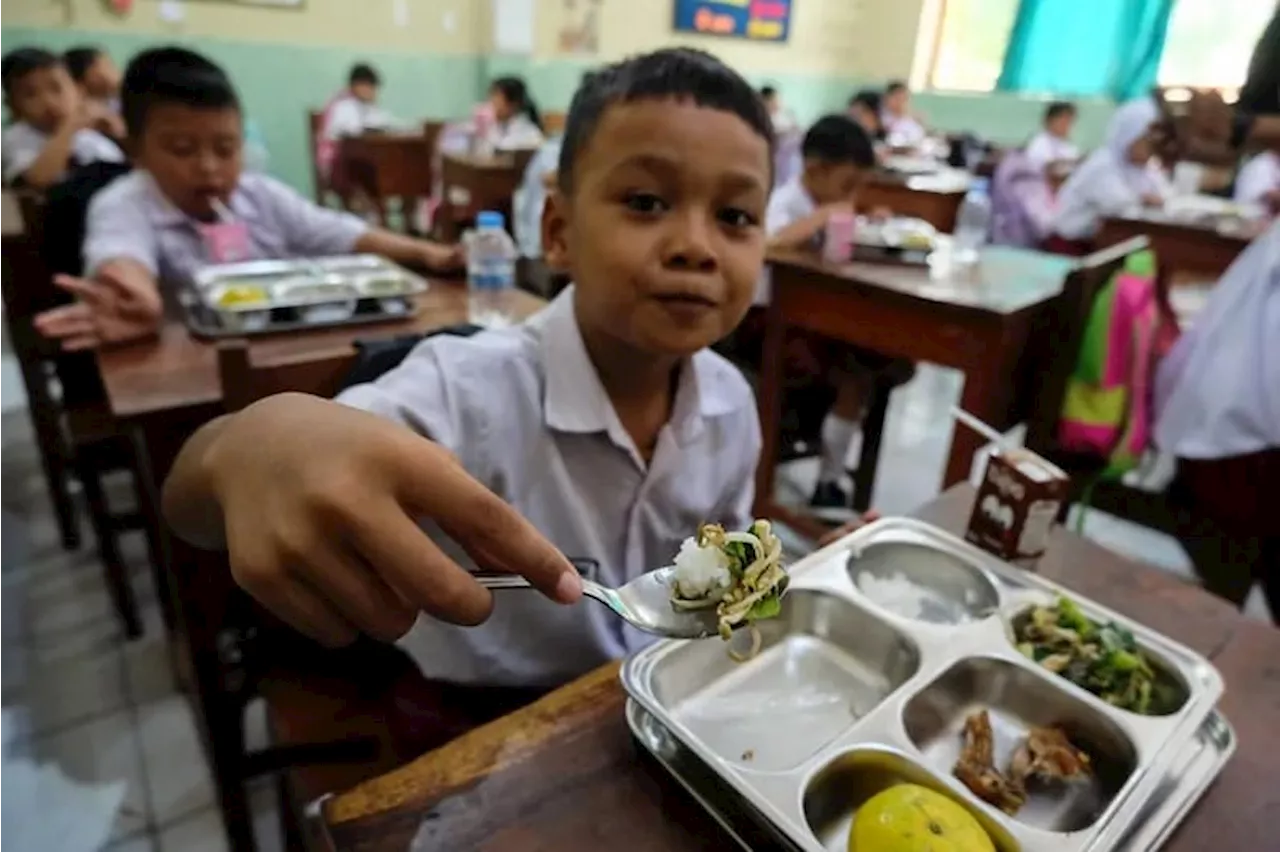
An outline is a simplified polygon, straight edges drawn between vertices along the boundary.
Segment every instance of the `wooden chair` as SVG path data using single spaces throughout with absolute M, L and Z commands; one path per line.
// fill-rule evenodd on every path
M 320 167 L 317 157 L 318 144 L 322 133 L 325 113 L 321 110 L 309 110 L 307 114 L 308 128 L 307 134 L 308 144 L 308 154 L 310 161 L 313 185 L 313 195 L 315 203 L 321 206 L 325 206 L 328 192 L 327 179 Z
M 503 213 L 510 225 L 513 196 L 523 177 L 523 169 L 515 154 L 500 155 L 490 160 L 479 160 L 473 157 L 444 154 L 441 160 L 441 173 L 444 194 L 441 219 L 442 227 L 440 238 L 446 241 L 455 241 L 459 230 L 481 210 L 495 210 Z M 525 167 L 534 152 L 519 152 Z
M 544 112 L 541 116 L 544 134 L 548 137 L 553 137 L 563 132 L 567 117 L 567 113 L 560 111 Z
M 418 134 L 367 134 L 342 140 L 339 146 L 336 168 L 340 170 L 349 186 L 343 188 L 345 194 L 358 191 L 364 201 L 370 204 L 382 227 L 387 227 L 390 220 L 389 211 L 394 205 L 400 212 L 401 231 L 415 233 L 414 218 L 420 202 L 430 197 L 434 186 L 433 157 L 439 128 L 432 123 L 431 130 Z
M 43 471 L 65 549 L 77 549 L 80 541 L 75 505 L 70 495 L 69 480 L 73 475 L 81 484 L 107 586 L 127 639 L 141 636 L 142 628 L 134 592 L 116 540 L 123 532 L 141 529 L 147 533 L 148 554 L 154 571 L 158 573 L 160 516 L 155 498 L 143 485 L 137 469 L 139 463 L 131 436 L 121 431 L 103 398 L 92 398 L 97 371 L 91 356 L 65 355 L 54 342 L 46 340 L 33 328 L 34 315 L 59 303 L 49 271 L 41 255 L 42 231 L 41 201 L 30 195 L 22 200 L 20 216 L 7 209 L 3 242 L 3 300 L 14 351 L 18 360 Z M 104 492 L 103 476 L 116 470 L 127 470 L 132 478 L 137 506 L 133 512 L 112 513 Z M 74 378 L 77 385 L 89 384 L 90 390 L 71 400 L 68 388 Z M 63 396 L 54 395 L 53 384 L 60 368 Z

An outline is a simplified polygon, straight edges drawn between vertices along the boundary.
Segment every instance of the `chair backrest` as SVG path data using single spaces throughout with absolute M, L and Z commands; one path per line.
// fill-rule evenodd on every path
M 242 339 L 221 341 L 218 346 L 218 365 L 225 409 L 230 412 L 237 411 L 265 397 L 288 391 L 295 391 L 330 397 L 339 391 L 345 377 L 354 365 L 356 356 L 350 352 L 337 352 L 328 356 L 262 364 L 253 361 L 248 342 Z
M 320 165 L 318 154 L 320 137 L 323 130 L 325 115 L 325 110 L 307 110 L 307 126 L 308 156 L 310 161 L 313 184 L 314 197 L 317 204 L 323 204 L 324 198 L 326 181 Z
M 568 115 L 564 112 L 544 112 L 541 116 L 544 134 L 548 137 L 556 136 L 563 131 L 566 121 Z
M 1027 422 L 1026 446 L 1036 452 L 1051 455 L 1055 448 L 1055 434 L 1069 380 L 1078 359 L 1081 344 L 1093 305 L 1099 293 L 1118 271 L 1123 269 L 1129 257 L 1148 248 L 1149 242 L 1146 236 L 1138 236 L 1096 252 L 1081 259 L 1065 280 L 1061 293 L 1045 313 L 1035 336 L 1037 354 L 1026 377 L 1033 385 L 1027 389 L 1032 403 Z

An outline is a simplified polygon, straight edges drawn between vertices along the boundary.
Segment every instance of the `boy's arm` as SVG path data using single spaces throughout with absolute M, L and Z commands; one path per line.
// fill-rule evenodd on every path
M 793 249 L 805 247 L 825 226 L 827 221 L 838 205 L 828 205 L 819 208 L 811 214 L 775 230 L 771 226 L 768 242 L 768 249 Z M 851 204 L 847 207 L 851 213 L 853 209 Z
M 445 245 L 417 239 L 373 227 L 365 232 L 355 241 L 354 251 L 377 254 L 402 264 L 425 267 L 434 271 L 450 271 L 460 267 L 464 259 L 460 245 Z
M 36 189 L 45 189 L 58 181 L 67 170 L 76 134 L 81 128 L 81 123 L 72 117 L 63 122 L 47 140 L 41 149 L 24 167 L 21 160 L 26 159 L 19 154 L 6 170 L 14 174 L 6 176 L 14 179 L 21 178 L 27 186 Z

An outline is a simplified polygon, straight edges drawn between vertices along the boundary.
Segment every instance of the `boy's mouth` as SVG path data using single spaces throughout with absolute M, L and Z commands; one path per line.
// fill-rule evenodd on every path
M 655 300 L 659 303 L 666 314 L 674 319 L 679 323 L 698 321 L 704 316 L 718 307 L 718 302 L 709 297 L 694 293 L 668 293 L 653 296 Z

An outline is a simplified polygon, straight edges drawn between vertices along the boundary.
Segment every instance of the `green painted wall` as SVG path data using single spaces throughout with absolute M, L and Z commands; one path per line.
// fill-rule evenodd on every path
M 310 159 L 307 147 L 306 110 L 320 108 L 342 86 L 347 69 L 356 61 L 374 61 L 384 80 L 382 99 L 387 108 L 404 119 L 444 118 L 466 114 L 483 93 L 483 62 L 476 55 L 408 52 L 326 46 L 265 43 L 216 38 L 114 33 L 63 28 L 41 29 L 5 26 L 0 32 L 5 51 L 19 45 L 36 45 L 60 51 L 77 44 L 100 44 L 122 65 L 136 52 L 159 43 L 180 43 L 206 54 L 231 73 L 247 113 L 260 127 L 271 157 L 270 172 L 305 193 L 311 192 Z

